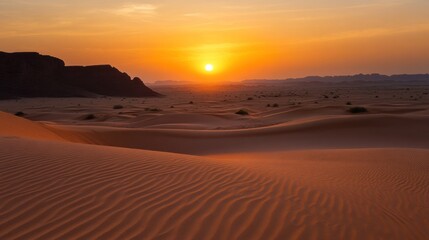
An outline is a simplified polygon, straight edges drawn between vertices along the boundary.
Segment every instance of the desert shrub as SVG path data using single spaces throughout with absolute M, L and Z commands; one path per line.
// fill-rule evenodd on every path
M 254 100 L 252 99 L 254 98 L 251 97 L 247 98 L 247 100 Z
M 240 109 L 240 110 L 236 112 L 236 114 L 241 115 L 249 115 L 249 114 L 246 110 Z
M 279 104 L 276 103 L 271 106 L 276 108 L 279 107 Z
M 359 113 L 365 113 L 369 111 L 365 108 L 363 107 L 353 107 L 348 110 L 349 112 L 354 114 Z
M 121 105 L 115 105 L 114 104 L 113 109 L 122 109 L 125 108 Z
M 20 111 L 19 111 L 15 113 L 15 117 L 16 116 L 22 117 L 26 115 L 24 112 Z
M 162 111 L 161 109 L 157 108 L 145 108 L 145 111 L 153 112 L 157 112 Z
M 89 114 L 85 116 L 84 119 L 85 120 L 91 120 L 96 118 L 97 117 L 93 114 Z
M 271 107 L 271 104 L 267 104 L 266 107 Z
M 194 102 L 192 101 L 190 101 L 189 104 L 194 104 Z
M 351 102 L 347 102 L 346 105 L 352 105 L 352 103 Z

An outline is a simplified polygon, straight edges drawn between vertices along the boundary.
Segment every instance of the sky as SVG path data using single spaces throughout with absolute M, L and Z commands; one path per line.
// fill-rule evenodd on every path
M 34 51 L 61 58 L 69 65 L 110 64 L 134 76 L 139 76 L 145 81 L 170 80 L 204 82 L 235 81 L 246 79 L 280 79 L 313 75 L 335 75 L 365 73 L 429 73 L 429 0 L 218 0 L 214 1 L 194 0 L 148 0 L 144 1 L 84 0 L 0 0 L 0 51 L 12 52 L 23 51 Z M 205 71 L 206 64 L 213 64 L 213 72 Z

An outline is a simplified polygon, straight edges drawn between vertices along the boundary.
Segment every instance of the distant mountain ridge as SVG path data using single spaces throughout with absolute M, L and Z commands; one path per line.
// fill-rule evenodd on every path
M 190 81 L 185 81 L 169 80 L 159 80 L 154 82 L 153 81 L 152 85 L 171 86 L 180 85 L 188 85 L 193 83 Z
M 276 79 L 260 79 L 244 80 L 243 83 L 250 84 L 279 84 L 286 83 L 309 82 L 318 82 L 335 83 L 346 82 L 363 81 L 370 82 L 393 81 L 414 81 L 429 82 L 429 74 L 403 74 L 393 75 L 369 74 L 359 74 L 355 75 L 331 76 L 311 76 L 300 78 Z
M 58 58 L 41 54 L 34 52 L 24 52 L 12 53 L 0 52 L 0 98 L 25 97 L 88 97 L 100 95 L 124 97 L 156 97 L 161 95 L 148 87 L 137 77 L 132 79 L 129 75 L 109 65 L 81 66 L 65 66 L 64 61 Z

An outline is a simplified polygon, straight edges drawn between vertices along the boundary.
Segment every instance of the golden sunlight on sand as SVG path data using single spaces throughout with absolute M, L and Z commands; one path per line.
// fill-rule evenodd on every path
M 0 0 L 0 240 L 93 240 L 349 240 L 429 240 L 429 72 L 429 0 L 187 0 Z
M 428 239 L 429 160 L 429 110 L 429 99 L 424 97 L 418 102 L 409 99 L 409 94 L 418 95 L 425 93 L 424 88 L 405 89 L 350 86 L 334 89 L 312 85 L 304 88 L 288 87 L 281 90 L 277 87 L 224 86 L 216 91 L 198 91 L 179 86 L 160 88 L 168 97 L 153 99 L 96 98 L 40 99 L 36 108 L 32 99 L 0 101 L 0 108 L 12 113 L 23 111 L 22 118 L 0 111 L 0 239 L 369 239 Z M 351 102 L 361 104 L 370 112 L 362 114 L 351 114 L 343 99 L 322 97 L 331 92 Z M 369 91 L 384 99 L 381 104 L 372 96 L 368 96 Z

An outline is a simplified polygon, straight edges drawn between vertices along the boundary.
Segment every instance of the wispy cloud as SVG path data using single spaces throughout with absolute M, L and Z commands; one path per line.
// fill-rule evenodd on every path
M 320 12 L 332 11 L 345 10 L 356 10 L 374 8 L 382 8 L 389 7 L 400 6 L 408 2 L 408 0 L 375 0 L 370 2 L 355 4 L 348 4 L 331 6 L 303 8 L 299 8 L 293 7 L 285 3 L 275 4 L 253 5 L 227 5 L 222 8 L 229 10 L 240 11 L 233 14 L 243 16 L 246 15 L 261 15 L 268 14 L 285 13 L 289 13 Z
M 118 9 L 114 10 L 115 13 L 122 15 L 134 15 L 138 14 L 149 15 L 153 15 L 157 13 L 158 7 L 158 6 L 151 4 L 129 4 L 123 6 Z
M 192 52 L 199 53 L 206 52 L 204 53 L 214 52 L 212 53 L 226 52 L 241 51 L 246 47 L 256 46 L 262 44 L 258 42 L 223 42 L 225 43 L 207 44 L 203 44 L 195 46 L 190 46 L 178 48 L 170 48 L 170 50 L 175 51 Z
M 375 37 L 392 35 L 399 34 L 403 34 L 417 32 L 429 32 L 429 23 L 424 23 L 422 24 L 418 24 L 412 25 L 402 26 L 387 28 L 371 28 L 359 30 L 351 31 L 340 32 L 335 34 L 328 35 L 310 39 L 305 42 L 327 41 L 331 41 L 347 39 L 360 38 L 368 38 Z M 304 41 L 300 40 L 301 44 Z

